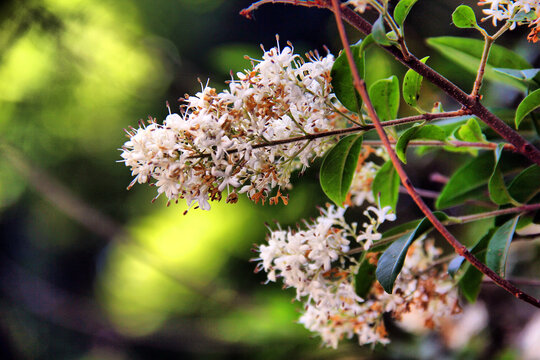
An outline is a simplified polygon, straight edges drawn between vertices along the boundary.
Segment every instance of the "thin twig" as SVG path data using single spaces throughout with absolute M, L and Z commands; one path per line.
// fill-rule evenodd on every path
M 295 5 L 300 5 L 306 7 L 310 7 L 327 8 L 327 4 L 323 1 L 315 0 L 261 0 L 255 2 L 248 7 L 240 11 L 240 14 L 248 19 L 252 19 L 252 13 L 256 10 L 261 6 L 265 4 L 275 4 L 277 3 Z
M 265 142 L 253 145 L 251 149 L 276 146 L 285 144 L 334 136 L 338 136 L 362 132 L 372 130 L 375 128 L 373 124 L 368 124 L 348 128 L 333 130 L 316 133 L 309 133 L 299 136 Z M 423 120 L 428 121 L 436 119 L 456 117 L 467 113 L 459 109 L 458 111 L 439 113 L 431 113 L 412 116 L 384 122 L 381 126 L 385 127 L 399 125 Z M 426 141 L 418 140 L 409 142 L 408 146 L 442 146 L 469 147 L 491 149 L 497 149 L 498 143 L 491 143 L 455 141 Z M 363 144 L 376 146 L 381 145 L 380 141 L 365 140 Z M 198 154 L 190 157 L 193 158 L 210 157 L 210 154 Z M 508 150 L 516 151 L 515 147 L 510 144 L 505 144 L 504 148 Z M 226 151 L 230 155 L 238 152 L 237 148 Z
M 515 213 L 524 213 L 534 211 L 540 209 L 540 203 L 536 204 L 532 204 L 511 208 L 486 212 L 458 217 L 450 217 L 441 223 L 446 226 L 460 225 L 488 218 Z M 388 236 L 373 244 L 369 251 L 373 251 L 377 248 L 382 247 L 393 242 L 402 236 L 411 232 L 412 228 L 398 233 Z M 361 253 L 365 251 L 362 247 L 351 249 L 347 254 L 349 255 Z M 419 194 L 420 193 L 419 189 L 415 189 Z M 533 234 L 536 236 L 540 236 L 540 234 Z
M 437 218 L 425 203 L 415 190 L 411 182 L 400 163 L 398 158 L 391 145 L 372 104 L 367 91 L 364 81 L 360 79 L 349 45 L 342 20 L 341 11 L 338 0 L 332 0 L 333 9 L 336 19 L 340 36 L 348 59 L 353 79 L 353 83 L 356 89 L 361 96 L 366 106 L 367 112 L 374 124 L 378 134 L 382 141 L 403 185 L 407 188 L 409 194 L 424 214 L 434 226 L 455 250 L 457 254 L 461 255 L 480 271 L 489 277 L 500 286 L 518 298 L 535 306 L 540 308 L 540 302 L 530 295 L 526 293 L 498 275 L 469 252 L 467 248 L 456 239 Z
M 453 223 L 457 224 L 461 224 L 475 221 L 487 218 L 492 217 L 510 214 L 531 212 L 540 209 L 540 204 L 530 204 L 526 205 L 505 209 L 497 210 L 489 212 L 482 213 L 464 216 L 454 218 Z
M 510 278 L 507 280 L 513 283 L 528 286 L 540 286 L 540 279 L 519 278 L 518 278 Z M 490 279 L 484 279 L 483 282 L 487 284 L 496 284 Z
M 482 81 L 484 76 L 485 70 L 492 45 L 494 41 L 491 37 L 485 36 L 484 42 L 484 46 L 483 51 L 476 78 L 473 87 L 472 91 L 470 96 L 477 101 L 480 100 L 479 95 L 479 91 L 482 85 Z
M 416 190 L 420 196 L 425 197 L 423 198 L 437 199 L 440 194 L 439 192 L 428 190 L 423 189 L 419 189 L 417 188 Z M 400 186 L 399 191 L 401 193 L 408 194 L 406 187 Z

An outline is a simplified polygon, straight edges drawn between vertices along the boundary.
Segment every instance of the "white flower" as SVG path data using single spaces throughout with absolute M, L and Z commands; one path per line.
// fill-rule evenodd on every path
M 356 11 L 360 13 L 364 13 L 371 1 L 369 0 L 349 0 L 344 4 L 352 5 L 355 10 Z
M 365 242 L 364 245 L 364 249 L 367 250 L 372 246 L 374 241 L 376 241 L 380 240 L 382 236 L 380 233 L 374 232 L 375 225 L 371 224 L 363 224 L 366 226 L 365 229 L 364 233 L 360 234 L 356 239 L 358 243 Z
M 229 89 L 220 93 L 208 86 L 203 86 L 200 92 L 187 98 L 183 115 L 169 114 L 161 126 L 152 119 L 148 125 L 128 131 L 129 139 L 122 148 L 122 158 L 135 177 L 132 183 L 145 183 L 154 181 L 159 194 L 164 194 L 171 202 L 183 198 L 190 205 L 198 202 L 201 209 L 210 209 L 210 200 L 221 200 L 222 192 L 230 188 L 238 193 L 247 193 L 252 200 L 265 202 L 274 188 L 286 189 L 290 184 L 290 177 L 293 171 L 307 168 L 314 157 L 322 155 L 336 140 L 331 138 L 287 143 L 271 146 L 263 146 L 266 142 L 302 136 L 307 132 L 318 132 L 333 129 L 340 122 L 335 116 L 334 105 L 337 101 L 331 91 L 330 74 L 334 59 L 332 55 L 321 57 L 317 54 L 310 54 L 307 61 L 294 53 L 290 46 L 283 49 L 274 48 L 264 52 L 262 61 L 256 61 L 253 68 L 237 74 L 237 79 L 230 80 Z
M 478 5 L 483 6 L 490 6 L 482 10 L 485 15 L 487 15 L 483 20 L 491 18 L 494 26 L 497 26 L 498 21 L 514 21 L 511 25 L 510 29 L 514 29 L 517 24 L 525 24 L 531 26 L 535 25 L 529 35 L 529 40 L 534 42 L 538 41 L 538 35 L 540 23 L 538 19 L 540 16 L 540 2 L 537 0 L 486 0 L 478 2 Z M 534 12 L 533 16 L 516 21 L 516 16 L 520 13 L 530 13 Z
M 392 213 L 391 214 L 392 209 L 389 205 L 381 209 L 377 208 L 373 206 L 371 206 L 367 208 L 367 210 L 363 213 L 367 216 L 370 217 L 369 211 L 370 213 L 370 211 L 377 216 L 376 224 L 381 224 L 386 221 L 395 221 L 396 219 L 396 215 Z

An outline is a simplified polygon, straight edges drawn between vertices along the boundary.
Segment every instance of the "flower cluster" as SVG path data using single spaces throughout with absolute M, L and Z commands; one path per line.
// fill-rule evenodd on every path
M 341 118 L 335 110 L 335 106 L 340 106 L 331 91 L 330 74 L 334 59 L 332 55 L 322 57 L 315 53 L 309 53 L 307 61 L 294 53 L 292 47 L 276 48 L 264 52 L 263 59 L 257 63 L 252 62 L 254 68 L 237 73 L 237 78 L 230 81 L 228 90 L 219 93 L 213 88 L 206 86 L 196 96 L 186 96 L 186 105 L 182 116 L 178 114 L 169 114 L 162 125 L 151 119 L 148 125 L 127 131 L 130 139 L 123 146 L 122 158 L 135 177 L 131 184 L 154 182 L 159 195 L 163 193 L 171 202 L 183 198 L 190 205 L 197 202 L 201 208 L 206 210 L 210 208 L 209 200 L 220 200 L 225 189 L 231 190 L 226 201 L 233 202 L 237 201 L 237 193 L 246 193 L 254 201 L 265 201 L 273 188 L 288 186 L 291 174 L 294 170 L 306 168 L 313 158 L 322 155 L 335 140 L 324 139 L 294 140 L 293 138 L 321 132 L 335 128 Z M 273 201 L 288 201 L 279 191 Z
M 260 245 L 258 249 L 260 254 L 256 271 L 265 270 L 269 281 L 276 281 L 280 276 L 285 287 L 293 287 L 296 291 L 296 300 L 304 300 L 304 311 L 299 320 L 307 329 L 320 335 L 325 345 L 337 348 L 339 341 L 344 338 L 351 338 L 356 335 L 360 344 L 379 343 L 389 343 L 383 320 L 383 313 L 391 312 L 398 320 L 403 313 L 415 308 L 420 309 L 426 313 L 426 326 L 438 326 L 439 320 L 458 310 L 457 293 L 446 273 L 429 267 L 441 251 L 434 247 L 432 242 L 426 242 L 425 246 L 418 245 L 412 246 L 407 256 L 404 267 L 395 284 L 394 294 L 387 294 L 378 283 L 374 284 L 366 298 L 362 299 L 356 292 L 356 278 L 360 265 L 350 253 L 351 242 L 355 242 L 368 249 L 368 243 L 381 239 L 381 234 L 376 230 L 382 222 L 395 220 L 395 215 L 390 213 L 388 208 L 379 209 L 371 206 L 365 213 L 371 222 L 363 224 L 363 230 L 358 232 L 356 224 L 348 225 L 343 218 L 346 209 L 330 206 L 312 223 L 306 223 L 306 229 L 296 231 L 274 230 L 269 236 L 267 245 Z M 377 261 L 377 253 L 366 253 L 365 260 L 374 265 Z
M 510 28 L 514 29 L 517 24 L 526 24 L 533 28 L 528 36 L 529 41 L 537 42 L 539 40 L 538 36 L 540 32 L 540 2 L 537 0 L 484 0 L 477 3 L 481 6 L 489 5 L 489 8 L 483 9 L 483 13 L 487 15 L 485 19 L 491 18 L 495 27 L 498 21 L 514 21 Z
M 351 241 L 363 246 L 382 237 L 376 230 L 382 222 L 395 220 L 395 215 L 390 213 L 390 207 L 380 209 L 371 207 L 365 212 L 371 222 L 363 224 L 363 231 L 357 231 L 357 224 L 348 225 L 344 218 L 345 209 L 330 206 L 312 223 L 306 223 L 306 229 L 296 231 L 274 230 L 269 236 L 267 245 L 260 245 L 258 249 L 260 257 L 254 260 L 259 261 L 256 270 L 263 270 L 267 272 L 268 281 L 274 281 L 281 276 L 284 286 L 296 288 L 296 300 L 305 300 L 305 312 L 299 320 L 309 329 L 319 333 L 325 344 L 336 348 L 339 340 L 345 336 L 349 338 L 356 334 L 362 344 L 385 340 L 380 318 L 366 320 L 369 326 L 358 326 L 364 313 L 362 299 L 355 293 L 355 278 L 359 264 L 349 253 Z

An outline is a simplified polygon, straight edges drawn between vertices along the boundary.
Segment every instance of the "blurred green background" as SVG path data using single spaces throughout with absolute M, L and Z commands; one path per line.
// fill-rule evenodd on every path
M 177 110 L 179 97 L 200 90 L 199 79 L 221 89 L 230 72 L 250 66 L 243 56 L 260 57 L 259 43 L 269 48 L 275 45 L 277 33 L 283 43 L 290 39 L 299 53 L 328 46 L 335 55 L 340 49 L 333 18 L 327 11 L 279 5 L 262 7 L 250 22 L 237 14 L 251 1 L 209 0 L 11 0 L 0 4 L 0 263 L 0 356 L 4 359 L 252 359 L 398 358 L 424 356 L 423 341 L 403 334 L 396 344 L 377 352 L 345 341 L 338 351 L 319 348 L 319 339 L 312 337 L 297 321 L 300 303 L 291 303 L 293 290 L 282 291 L 277 284 L 262 286 L 264 274 L 253 274 L 251 244 L 264 242 L 266 222 L 278 221 L 285 227 L 317 213 L 316 206 L 327 202 L 317 185 L 316 166 L 296 182 L 289 206 L 256 206 L 243 199 L 236 205 L 214 204 L 210 212 L 193 210 L 183 217 L 184 204 L 166 206 L 162 197 L 152 205 L 155 189 L 140 185 L 127 192 L 131 172 L 118 161 L 125 135 L 122 130 L 151 115 L 161 120 L 167 115 L 166 100 Z M 421 38 L 449 34 L 468 34 L 450 27 L 450 14 L 459 1 L 423 2 L 412 12 L 410 33 L 412 50 L 423 57 L 428 51 Z M 371 51 L 368 81 L 405 71 L 381 52 Z M 472 78 L 435 55 L 432 65 L 466 88 Z M 521 33 L 509 36 L 505 41 L 534 60 Z M 438 100 L 433 88 L 426 86 L 425 104 Z M 417 174 L 419 185 L 428 188 L 427 180 Z M 350 33 L 352 41 L 359 38 L 358 34 Z M 437 164 L 443 173 L 446 165 Z

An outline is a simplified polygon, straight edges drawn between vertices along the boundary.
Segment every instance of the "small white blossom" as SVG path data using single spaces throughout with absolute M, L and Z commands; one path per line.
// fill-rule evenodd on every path
M 479 6 L 489 6 L 481 11 L 487 16 L 482 20 L 492 19 L 493 25 L 496 27 L 499 21 L 512 21 L 510 29 L 514 29 L 518 25 L 527 25 L 532 27 L 531 31 L 528 37 L 529 41 L 535 42 L 539 41 L 538 36 L 540 32 L 540 2 L 537 0 L 486 0 L 477 2 Z M 519 14 L 527 14 L 527 17 L 521 17 L 518 21 L 517 16 Z

